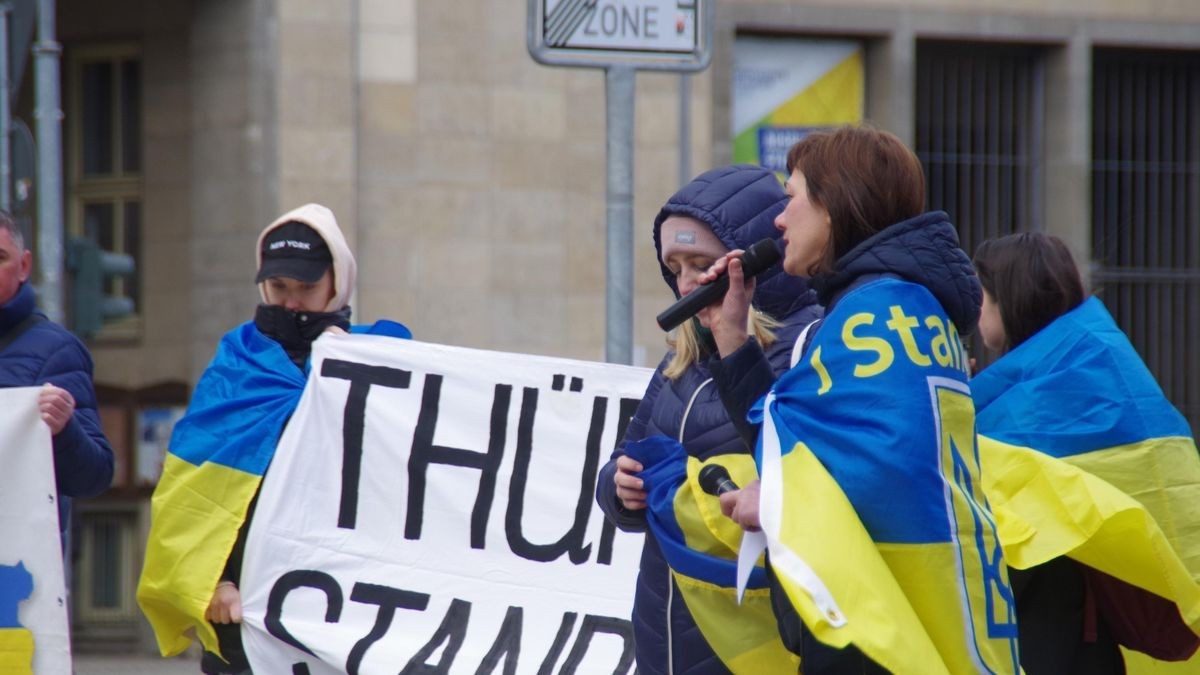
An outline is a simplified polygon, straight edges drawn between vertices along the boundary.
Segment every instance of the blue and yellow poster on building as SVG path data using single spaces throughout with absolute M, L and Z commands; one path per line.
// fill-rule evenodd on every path
M 786 171 L 786 155 L 792 145 L 813 130 L 861 122 L 863 118 L 865 84 L 862 42 L 851 40 L 794 38 L 739 37 L 735 40 L 732 97 L 733 162 L 758 164 L 781 174 Z

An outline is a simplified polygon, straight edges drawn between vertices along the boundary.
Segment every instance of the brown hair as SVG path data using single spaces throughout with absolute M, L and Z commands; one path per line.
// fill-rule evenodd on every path
M 1060 316 L 1080 305 L 1084 299 L 1084 288 L 1078 269 L 1067 246 L 1057 237 L 1034 232 L 1025 232 L 985 241 L 978 247 L 974 257 L 974 264 L 983 288 L 997 304 L 1006 339 L 1002 352 L 1006 353 L 1031 337 Z
M 791 147 L 787 159 L 788 175 L 797 169 L 803 174 L 810 201 L 828 211 L 831 222 L 830 246 L 816 272 L 830 270 L 835 262 L 860 243 L 888 226 L 919 215 L 924 211 L 925 181 L 922 165 L 914 153 L 895 135 L 869 126 L 844 126 L 833 130 L 811 133 Z

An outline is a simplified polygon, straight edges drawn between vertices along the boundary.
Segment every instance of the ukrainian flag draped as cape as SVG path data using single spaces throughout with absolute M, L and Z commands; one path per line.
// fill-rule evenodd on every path
M 144 566 L 137 593 L 138 602 L 154 629 L 163 656 L 177 655 L 189 646 L 192 638 L 184 633 L 193 627 L 206 650 L 219 654 L 215 630 L 203 617 L 251 502 L 258 489 L 283 428 L 298 403 L 306 378 L 278 343 L 259 332 L 249 321 L 224 336 L 212 361 L 198 383 L 185 416 L 175 425 L 159 484 L 153 495 L 151 525 Z
M 162 655 L 178 655 L 191 644 L 190 629 L 194 629 L 206 650 L 220 654 L 216 634 L 204 614 L 285 425 L 298 403 L 308 376 L 292 362 L 280 344 L 261 333 L 250 321 L 224 335 L 210 364 L 198 382 L 185 415 L 174 427 L 161 478 L 152 498 L 151 525 L 137 599 L 154 630 Z M 357 326 L 353 330 L 407 338 L 412 336 L 402 324 L 381 320 L 368 329 Z
M 1058 319 L 982 371 L 973 381 L 985 475 L 984 488 L 996 514 L 1001 542 L 1009 564 L 1022 570 L 1064 555 L 1174 602 L 1191 630 L 1200 635 L 1200 462 L 1186 419 L 1166 400 L 1156 381 L 1099 299 L 1092 298 Z
M 760 565 L 754 569 L 740 607 L 736 595 L 737 552 L 741 536 L 740 528 L 722 515 L 718 498 L 704 493 L 697 478 L 701 468 L 710 462 L 725 466 L 734 482 L 740 485 L 758 477 L 750 454 L 717 455 L 704 462 L 688 455 L 681 444 L 665 436 L 653 436 L 625 447 L 627 454 L 642 463 L 644 469 L 639 474 L 647 494 L 647 522 L 671 569 L 673 577 L 698 628 L 715 653 L 732 673 L 795 673 L 800 660 L 783 646 L 771 606 L 765 571 Z
M 761 480 L 760 516 L 771 566 L 796 611 L 817 640 L 839 648 L 851 644 L 896 675 L 948 673 L 1014 673 L 1019 670 L 1015 610 L 995 527 L 981 491 L 973 407 L 957 331 L 939 303 L 923 286 L 887 278 L 867 283 L 847 293 L 824 320 L 801 361 L 778 381 L 765 401 L 759 447 Z

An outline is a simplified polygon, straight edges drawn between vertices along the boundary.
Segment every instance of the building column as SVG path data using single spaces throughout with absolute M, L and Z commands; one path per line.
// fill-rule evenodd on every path
M 1076 32 L 1063 47 L 1049 51 L 1046 61 L 1045 81 L 1044 170 L 1044 231 L 1063 239 L 1068 245 L 1084 276 L 1085 288 L 1089 282 L 1092 247 L 1090 209 L 1091 194 L 1090 169 L 1092 122 L 1091 97 L 1092 71 L 1090 39 L 1084 34 Z
M 916 40 L 908 12 L 902 12 L 897 15 L 899 23 L 887 37 L 865 41 L 866 85 L 865 117 L 879 128 L 892 132 L 911 148 L 915 147 L 916 133 L 915 123 Z
M 190 51 L 192 71 L 191 271 L 191 313 L 184 319 L 191 324 L 191 373 L 195 381 L 211 358 L 222 334 L 250 318 L 258 299 L 254 286 L 254 245 L 259 231 L 277 215 L 279 186 L 276 101 L 274 84 L 278 79 L 279 59 L 276 0 L 210 0 L 193 5 Z

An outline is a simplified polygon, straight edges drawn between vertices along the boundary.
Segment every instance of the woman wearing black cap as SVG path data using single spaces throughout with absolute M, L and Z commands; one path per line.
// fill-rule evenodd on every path
M 153 626 L 163 656 L 179 654 L 198 636 L 205 649 L 200 668 L 206 673 L 250 673 L 250 666 L 241 641 L 242 595 L 238 588 L 244 548 L 258 490 L 280 434 L 298 402 L 306 381 L 313 342 L 325 332 L 349 332 L 351 311 L 348 302 L 356 280 L 356 263 L 331 211 L 323 206 L 308 204 L 282 215 L 262 231 L 256 243 L 257 282 L 262 299 L 253 319 L 226 334 L 193 393 L 186 415 L 176 424 L 167 461 L 152 503 L 152 522 L 137 600 Z M 364 332 L 411 338 L 404 326 L 382 320 Z
M 350 327 L 351 308 L 347 302 L 356 278 L 356 263 L 331 211 L 319 204 L 307 204 L 283 215 L 260 233 L 256 250 L 258 265 L 256 278 L 263 301 L 256 309 L 254 324 L 261 333 L 279 343 L 295 365 L 304 373 L 313 343 L 325 331 L 345 333 Z M 204 673 L 241 673 L 250 671 L 240 637 L 241 599 L 238 585 L 245 542 L 253 511 L 252 503 L 213 595 L 205 617 L 215 625 L 225 662 L 216 654 L 206 651 L 201 664 Z

